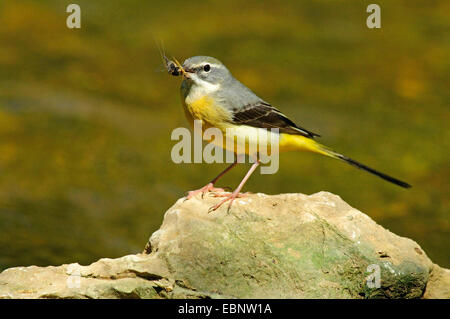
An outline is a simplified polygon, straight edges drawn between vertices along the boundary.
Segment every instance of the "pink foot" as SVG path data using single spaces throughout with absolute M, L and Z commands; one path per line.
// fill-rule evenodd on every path
M 230 201 L 230 202 L 228 206 L 228 211 L 229 211 L 234 200 L 237 198 L 243 197 L 247 195 L 246 193 L 238 193 L 232 192 L 234 193 L 229 193 L 218 196 L 216 197 L 225 197 L 224 199 L 217 204 L 211 207 L 208 211 L 209 213 L 216 210 L 225 203 L 225 202 Z
M 208 192 L 216 192 L 220 193 L 225 192 L 225 190 L 221 188 L 215 188 L 211 182 L 203 187 L 197 190 L 191 191 L 189 191 L 187 196 L 186 199 L 186 200 L 190 199 L 200 193 L 202 194 L 202 198 Z
M 232 193 L 224 191 L 226 192 L 218 193 L 216 193 L 212 196 L 217 197 L 226 197 L 230 196 L 230 194 Z M 238 193 L 236 196 L 236 198 L 240 198 L 245 197 L 251 193 L 248 192 L 244 192 L 246 193 Z

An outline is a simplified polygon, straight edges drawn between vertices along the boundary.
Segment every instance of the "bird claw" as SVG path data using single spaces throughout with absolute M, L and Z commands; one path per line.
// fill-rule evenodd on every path
M 224 194 L 220 196 L 214 196 L 217 197 L 225 197 L 224 199 L 217 204 L 213 206 L 208 209 L 208 213 L 210 213 L 216 210 L 229 200 L 228 208 L 227 211 L 229 211 L 232 205 L 233 201 L 237 198 L 243 197 L 247 195 L 247 193 L 233 193 L 235 192 L 231 193 Z
M 221 193 L 215 193 L 214 192 L 213 197 L 227 197 L 229 196 L 231 192 L 223 192 Z M 240 193 L 236 194 L 236 197 L 234 198 L 240 198 L 245 197 L 251 193 L 247 192 L 244 192 L 246 193 Z
M 203 198 L 206 193 L 211 192 L 218 193 L 222 193 L 226 191 L 222 188 L 218 188 L 214 187 L 212 183 L 210 183 L 197 190 L 189 191 L 187 197 L 186 195 L 186 200 L 188 200 L 192 198 L 198 194 L 201 193 Z

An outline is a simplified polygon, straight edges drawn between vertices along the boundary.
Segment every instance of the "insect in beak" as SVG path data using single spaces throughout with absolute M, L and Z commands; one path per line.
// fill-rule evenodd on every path
M 168 59 L 165 53 L 163 48 L 162 43 L 159 47 L 160 54 L 164 62 L 166 68 L 169 74 L 176 76 L 182 75 L 186 77 L 187 78 L 189 78 L 188 74 L 189 70 L 185 70 L 179 62 L 174 58 L 173 57 L 173 61 Z
M 178 61 L 178 60 L 174 58 L 173 64 L 174 62 L 175 66 L 176 67 L 178 72 L 181 72 L 182 75 L 186 77 L 187 77 L 187 76 L 186 72 L 182 66 Z
M 180 69 L 177 64 L 173 61 L 169 60 L 165 55 L 163 57 L 167 71 L 168 71 L 168 73 L 174 76 L 178 76 L 181 74 Z
M 191 73 L 191 71 L 187 69 L 183 68 L 183 66 L 179 63 L 177 59 L 173 58 L 173 60 L 169 60 L 164 54 L 163 58 L 165 62 L 168 73 L 174 76 L 177 76 L 182 75 L 186 78 L 190 78 L 189 74 L 187 73 Z
M 182 74 L 184 74 L 184 70 L 180 64 L 175 58 L 174 60 L 176 61 L 169 60 L 163 52 L 161 55 L 164 61 L 166 69 L 167 69 L 168 73 L 174 76 L 178 76 Z

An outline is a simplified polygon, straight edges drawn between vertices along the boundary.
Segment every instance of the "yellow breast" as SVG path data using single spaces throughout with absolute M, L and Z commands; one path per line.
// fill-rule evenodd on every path
M 185 106 L 186 114 L 191 122 L 194 120 L 201 120 L 203 124 L 203 129 L 206 129 L 210 127 L 216 127 L 222 130 L 226 128 L 231 119 L 232 116 L 230 111 L 223 107 L 214 103 L 213 99 L 206 95 L 204 95 L 194 100 L 186 97 L 184 105 Z

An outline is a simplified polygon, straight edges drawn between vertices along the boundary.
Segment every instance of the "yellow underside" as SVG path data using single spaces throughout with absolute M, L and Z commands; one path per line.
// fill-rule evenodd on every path
M 202 120 L 202 133 L 209 128 L 217 128 L 223 133 L 223 139 L 218 140 L 214 138 L 204 140 L 215 144 L 227 150 L 237 153 L 242 153 L 248 154 L 256 149 L 267 148 L 269 155 L 271 152 L 270 140 L 258 137 L 261 129 L 244 125 L 235 125 L 231 124 L 231 112 L 221 107 L 214 106 L 213 100 L 206 95 L 193 102 L 184 104 L 186 115 L 191 123 L 195 120 Z M 325 148 L 314 140 L 300 135 L 295 135 L 280 133 L 278 142 L 279 152 L 292 151 L 307 151 L 329 156 Z M 237 144 L 241 146 L 238 152 L 238 148 Z M 233 144 L 233 148 L 229 147 Z
M 329 156 L 329 154 L 325 151 L 323 146 L 312 139 L 300 135 L 296 135 L 286 134 L 282 133 L 279 145 L 280 152 L 287 151 L 307 151 L 316 153 Z
M 229 126 L 228 123 L 231 121 L 232 115 L 230 111 L 218 106 L 214 106 L 213 102 L 211 98 L 207 96 L 203 96 L 195 101 L 188 104 L 189 103 L 184 104 L 186 115 L 191 123 L 192 125 L 194 120 L 201 120 L 203 124 L 203 130 L 211 127 L 216 127 L 222 130 Z

